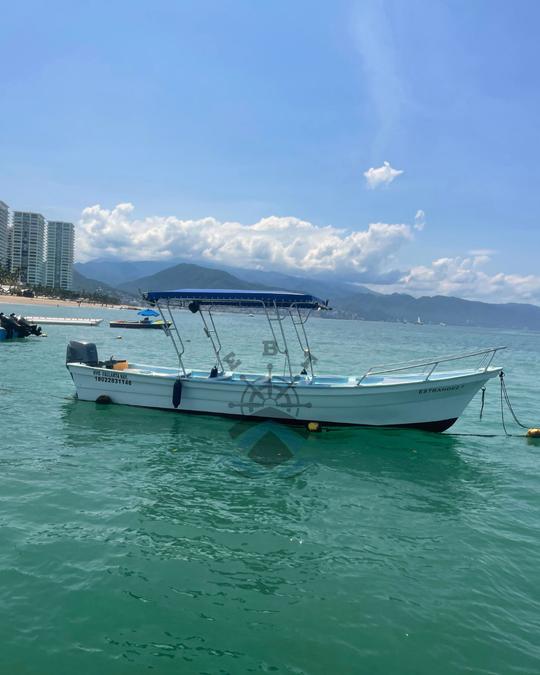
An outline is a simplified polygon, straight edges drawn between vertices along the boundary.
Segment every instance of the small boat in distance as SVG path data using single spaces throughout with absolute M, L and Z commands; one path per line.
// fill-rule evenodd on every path
M 327 303 L 309 294 L 274 291 L 266 291 L 181 289 L 177 290 L 148 292 L 144 299 L 158 308 L 164 323 L 166 311 L 173 327 L 165 332 L 171 339 L 178 361 L 176 368 L 122 361 L 121 369 L 115 361 L 100 362 L 95 344 L 71 341 L 67 347 L 66 363 L 80 400 L 113 403 L 189 413 L 208 414 L 255 420 L 274 420 L 307 426 L 333 425 L 389 427 L 409 427 L 432 431 L 445 431 L 455 422 L 478 391 L 491 379 L 499 375 L 501 368 L 490 366 L 499 347 L 414 362 L 374 367 L 360 375 L 319 375 L 314 372 L 316 360 L 311 351 L 305 327 L 311 312 L 329 310 Z M 282 356 L 284 363 L 283 375 L 273 374 L 271 366 L 261 373 L 237 372 L 240 361 L 234 351 L 224 355 L 212 312 L 215 307 L 245 309 L 259 308 L 267 319 L 270 332 L 263 354 L 267 364 L 269 355 Z M 182 307 L 200 316 L 214 356 L 207 369 L 189 369 L 184 362 L 185 342 L 171 310 Z M 290 320 L 300 348 L 301 364 L 293 364 L 283 321 Z M 446 366 L 455 362 L 469 364 L 450 370 Z
M 90 326 L 99 326 L 104 319 L 83 318 L 53 317 L 26 317 L 27 321 L 43 324 L 52 325 Z
M 0 312 L 0 341 L 5 341 L 14 339 L 25 338 L 31 335 L 38 336 L 46 336 L 42 332 L 41 327 L 34 323 L 32 323 L 22 316 L 17 316 L 13 313 L 7 316 L 2 312 Z
M 138 321 L 125 321 L 121 320 L 117 321 L 111 321 L 109 324 L 110 327 L 117 328 L 144 329 L 157 329 L 161 330 L 170 328 L 171 323 L 161 319 L 155 319 L 160 316 L 159 313 L 152 309 L 149 308 L 138 311 L 138 314 L 144 318 Z
M 171 325 L 171 322 L 165 322 L 162 320 L 157 320 L 153 321 L 149 320 L 133 321 L 124 321 L 120 320 L 118 321 L 113 321 L 109 322 L 109 326 L 112 328 L 146 329 L 156 329 L 163 330 L 166 325 L 168 329 Z

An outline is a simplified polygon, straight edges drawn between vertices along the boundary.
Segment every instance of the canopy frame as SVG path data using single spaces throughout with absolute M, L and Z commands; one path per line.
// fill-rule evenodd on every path
M 306 309 L 328 309 L 328 302 L 309 294 L 287 291 L 234 290 L 230 289 L 181 289 L 165 291 L 151 291 L 143 295 L 144 299 L 152 304 L 160 300 L 174 300 L 182 303 L 195 301 L 202 305 L 248 307 L 258 306 L 262 303 L 268 305 L 276 305 L 282 308 L 297 306 Z
M 202 320 L 205 334 L 210 341 L 215 355 L 217 365 L 220 373 L 224 373 L 224 369 L 220 354 L 222 347 L 221 341 L 216 327 L 210 305 L 204 309 L 201 305 L 198 310 Z M 205 317 L 205 310 L 208 317 L 208 322 Z
M 314 364 L 307 333 L 305 329 L 305 325 L 311 314 L 312 310 L 310 310 L 303 316 L 298 307 L 295 307 L 296 313 L 296 317 L 292 307 L 288 311 L 301 349 L 304 355 L 307 359 L 312 380 L 315 377 L 313 368 Z M 299 326 L 302 330 L 300 335 Z
M 283 355 L 285 360 L 285 368 L 291 384 L 295 382 L 287 337 L 284 328 L 283 322 L 289 316 L 292 322 L 298 342 L 304 356 L 308 360 L 310 379 L 314 379 L 314 360 L 312 356 L 305 325 L 314 307 L 308 307 L 306 313 L 302 314 L 301 309 L 306 309 L 305 304 L 302 299 L 297 303 L 289 303 L 285 308 L 279 306 L 278 302 L 268 303 L 260 299 L 255 299 L 249 304 L 262 309 L 266 317 L 276 350 L 279 354 Z M 203 325 L 203 329 L 211 344 L 220 374 L 225 372 L 221 355 L 222 345 L 212 312 L 212 305 L 209 301 L 205 305 L 201 305 L 198 298 L 157 298 L 152 302 L 158 309 L 164 322 L 165 332 L 171 339 L 178 358 L 179 370 L 183 376 L 188 376 L 183 360 L 185 346 L 171 308 L 171 299 L 176 306 L 184 307 L 188 304 L 197 303 L 195 312 L 200 314 Z M 165 308 L 170 318 L 171 327 L 167 327 L 167 320 L 164 312 Z M 216 306 L 222 304 L 217 301 Z M 288 311 L 279 311 L 284 308 Z M 161 305 L 164 299 L 164 307 Z M 279 329 L 275 328 L 276 323 Z
M 274 301 L 273 306 L 274 314 L 270 313 L 267 306 L 263 303 L 265 313 L 274 341 L 275 346 L 278 352 L 284 355 L 285 359 L 285 367 L 289 373 L 291 383 L 294 379 L 286 335 L 283 326 L 283 321 L 286 317 L 286 314 L 280 314 L 277 304 Z M 277 323 L 280 330 L 282 341 L 281 345 L 275 333 L 273 323 Z
M 166 318 L 165 317 L 163 309 L 159 302 L 155 303 L 164 322 L 164 330 L 168 337 L 170 338 L 177 355 L 179 364 L 179 368 L 184 376 L 188 376 L 183 361 L 183 355 L 185 351 L 185 347 L 172 312 L 170 307 L 170 303 L 167 299 L 166 306 L 174 332 L 176 333 L 176 340 Z

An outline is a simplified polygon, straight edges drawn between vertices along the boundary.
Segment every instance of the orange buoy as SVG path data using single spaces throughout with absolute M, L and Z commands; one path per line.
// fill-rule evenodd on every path
M 536 438 L 540 438 L 540 428 L 529 428 L 527 432 L 527 437 Z

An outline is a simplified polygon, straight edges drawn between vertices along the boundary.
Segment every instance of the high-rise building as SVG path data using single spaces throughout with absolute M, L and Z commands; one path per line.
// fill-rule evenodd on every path
M 9 219 L 9 208 L 4 202 L 0 200 L 0 266 L 5 267 L 7 266 L 7 262 L 9 258 L 8 251 L 8 243 L 9 239 L 8 235 Z
M 11 270 L 11 264 L 13 248 L 13 227 L 8 225 L 7 253 L 6 266 L 6 270 Z
M 74 247 L 74 225 L 68 222 L 54 221 L 48 221 L 47 228 L 46 273 L 46 278 L 45 282 L 47 286 L 67 290 L 72 290 Z
M 14 211 L 12 221 L 12 241 L 11 270 L 18 273 L 21 282 L 33 285 L 43 284 L 45 280 L 45 219 L 40 213 Z

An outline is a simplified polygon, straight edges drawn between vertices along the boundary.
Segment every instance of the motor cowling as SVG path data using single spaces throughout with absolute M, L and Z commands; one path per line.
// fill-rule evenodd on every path
M 68 345 L 66 352 L 66 364 L 71 363 L 82 363 L 89 366 L 98 366 L 99 362 L 97 348 L 94 343 L 71 340 Z

